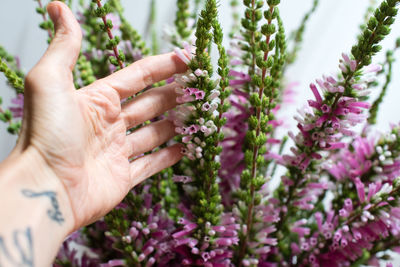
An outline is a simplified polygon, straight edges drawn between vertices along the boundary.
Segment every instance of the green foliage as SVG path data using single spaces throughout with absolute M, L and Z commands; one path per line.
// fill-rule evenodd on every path
M 83 55 L 81 54 L 78 59 L 77 64 L 77 66 L 76 66 L 79 71 L 79 76 L 82 81 L 82 85 L 85 86 L 86 86 L 96 81 L 96 77 L 94 75 L 93 70 L 91 64 L 91 62 L 87 60 L 87 58 Z
M 247 232 L 241 234 L 236 263 L 240 267 L 244 258 L 248 257 L 253 258 L 252 251 L 248 246 L 248 242 L 254 242 L 257 230 L 253 229 L 254 225 L 260 223 L 255 214 L 255 207 L 260 204 L 260 200 L 261 196 L 258 192 L 266 182 L 265 172 L 269 162 L 266 161 L 262 153 L 266 153 L 265 147 L 271 128 L 267 126 L 272 117 L 271 111 L 275 106 L 275 102 L 279 97 L 283 68 L 286 62 L 286 38 L 283 26 L 277 6 L 280 2 L 279 0 L 273 0 L 267 1 L 268 8 L 263 12 L 264 1 L 248 1 L 244 0 L 244 4 L 247 8 L 245 11 L 245 19 L 242 20 L 242 25 L 245 30 L 244 36 L 247 43 L 246 45 L 248 52 L 245 58 L 249 63 L 249 73 L 252 77 L 249 88 L 251 106 L 255 108 L 255 113 L 248 119 L 249 130 L 246 137 L 245 154 L 245 159 L 246 167 L 242 174 L 240 191 L 238 193 L 239 200 L 245 203 L 247 207 L 246 211 L 242 213 L 242 224 L 246 226 Z M 260 28 L 259 24 L 263 18 L 267 21 Z
M 157 27 L 156 23 L 157 17 L 157 11 L 156 4 L 156 0 L 151 0 L 150 7 L 150 12 L 149 25 L 148 27 L 151 32 L 152 48 L 152 53 L 155 55 L 159 53 L 159 44 Z
M 230 5 L 232 8 L 232 16 L 233 22 L 229 36 L 232 38 L 234 37 L 237 32 L 239 32 L 241 24 L 240 23 L 240 15 L 238 11 L 239 1 L 240 0 L 230 0 Z
M 357 44 L 353 47 L 351 52 L 356 63 L 354 72 L 349 69 L 342 73 L 344 80 L 340 83 L 345 89 L 343 93 L 336 93 L 326 92 L 324 101 L 330 105 L 334 109 L 341 97 L 345 96 L 357 98 L 357 91 L 352 88 L 352 82 L 361 78 L 362 74 L 361 69 L 365 66 L 370 64 L 372 58 L 380 49 L 379 43 L 390 33 L 390 25 L 392 25 L 397 12 L 396 4 L 400 3 L 400 0 L 389 0 L 381 2 L 383 3 L 375 10 L 374 14 L 370 19 L 362 34 L 359 36 Z M 317 173 L 316 166 L 318 160 L 312 159 L 308 167 L 304 170 L 294 167 L 289 168 L 287 176 L 292 180 L 292 185 L 284 190 L 278 190 L 278 198 L 282 200 L 283 205 L 288 206 L 288 211 L 285 213 L 281 213 L 281 220 L 276 225 L 278 230 L 276 236 L 287 236 L 290 223 L 302 218 L 309 218 L 314 211 L 306 212 L 300 212 L 294 208 L 292 204 L 298 197 L 297 193 L 308 185 L 311 179 L 302 179 L 309 173 Z M 298 153 L 305 153 L 308 155 L 320 151 L 319 147 L 314 145 L 310 147 L 300 146 L 297 147 Z M 328 125 L 324 124 L 317 130 L 323 132 Z M 285 243 L 285 240 L 280 240 L 280 243 Z
M 13 121 L 13 116 L 12 112 L 8 109 L 4 110 L 1 108 L 2 100 L 1 96 L 0 99 L 0 121 L 4 122 L 4 123 L 8 124 L 7 130 L 9 134 L 16 135 L 19 133 L 21 126 L 22 126 L 21 121 Z
M 112 34 L 112 30 L 113 26 L 111 20 L 107 20 L 106 16 L 113 11 L 112 4 L 107 2 L 103 7 L 100 0 L 91 0 L 98 6 L 92 10 L 92 14 L 102 19 L 103 25 L 100 26 L 100 29 L 107 33 L 108 38 L 108 42 L 106 44 L 106 48 L 112 51 L 113 55 L 110 55 L 109 60 L 110 63 L 115 66 L 117 70 L 124 68 L 125 55 L 124 55 L 123 51 L 118 49 L 118 45 L 120 41 L 119 37 Z
M 176 3 L 177 9 L 175 23 L 176 28 L 179 35 L 182 39 L 182 40 L 186 40 L 191 34 L 191 32 L 188 26 L 188 20 L 190 17 L 189 4 L 189 0 L 177 0 L 177 5 Z
M 3 59 L 4 58 L 0 57 L 0 72 L 4 73 L 9 85 L 16 90 L 17 93 L 23 93 L 24 91 L 24 84 L 23 80 L 18 73 L 12 70 L 6 63 Z
M 121 40 L 129 41 L 131 44 L 133 49 L 139 49 L 139 50 L 144 56 L 149 55 L 150 51 L 150 49 L 146 47 L 146 43 L 143 40 L 141 36 L 128 22 L 122 14 L 120 14 L 121 24 L 120 29 L 122 34 L 121 38 L 123 39 Z M 136 60 L 132 58 L 131 59 L 127 59 L 132 62 Z
M 354 46 L 351 51 L 354 58 L 357 62 L 357 67 L 355 71 L 356 72 L 365 66 L 371 63 L 372 56 L 381 50 L 379 44 L 390 32 L 390 27 L 395 21 L 394 17 L 398 14 L 398 10 L 396 6 L 400 1 L 400 0 L 387 0 L 382 2 L 380 6 L 375 11 L 373 16 L 369 20 L 366 27 L 362 33 L 358 38 L 358 44 Z M 343 75 L 347 79 L 355 73 L 347 73 Z M 351 89 L 346 87 L 345 88 L 347 93 Z
M 221 116 L 226 108 L 224 101 L 230 92 L 225 88 L 229 85 L 228 72 L 228 59 L 224 47 L 222 46 L 223 36 L 221 27 L 217 20 L 218 13 L 217 11 L 216 0 L 206 0 L 205 8 L 201 13 L 197 25 L 195 34 L 197 38 L 196 43 L 196 52 L 195 56 L 189 65 L 190 69 L 194 72 L 198 69 L 206 72 L 206 75 L 196 77 L 197 81 L 189 85 L 205 92 L 204 102 L 199 102 L 201 107 L 213 90 L 218 90 L 220 94 L 221 103 L 217 109 L 220 113 L 217 116 L 199 109 L 198 113 L 193 115 L 190 121 L 194 123 L 201 119 L 208 123 L 212 123 L 218 128 L 215 132 L 205 138 L 203 132 L 198 137 L 205 142 L 202 147 L 203 153 L 203 158 L 188 162 L 182 161 L 183 169 L 189 169 L 195 174 L 193 183 L 196 187 L 196 191 L 193 195 L 194 203 L 198 203 L 198 205 L 193 205 L 192 211 L 195 216 L 196 222 L 202 227 L 198 233 L 201 236 L 206 235 L 205 223 L 209 222 L 213 225 L 218 225 L 223 208 L 221 204 L 221 198 L 217 178 L 217 172 L 220 167 L 220 163 L 215 160 L 221 151 L 219 143 L 223 138 L 223 134 L 220 131 L 226 120 Z M 214 40 L 220 54 L 218 62 L 219 67 L 217 71 L 221 79 L 217 85 L 211 78 L 213 69 L 210 56 L 207 49 Z
M 20 69 L 19 64 L 16 58 L 7 52 L 5 48 L 0 45 L 0 57 L 4 63 L 6 63 L 10 69 L 14 71 L 18 77 L 19 77 L 23 80 L 25 76 L 24 72 Z
M 369 111 L 370 115 L 368 119 L 368 123 L 372 125 L 376 124 L 376 120 L 378 115 L 380 105 L 381 105 L 385 97 L 390 84 L 392 80 L 393 68 L 393 64 L 395 60 L 394 56 L 394 52 L 400 47 L 396 44 L 395 48 L 386 52 L 386 62 L 384 63 L 384 67 L 388 69 L 383 69 L 383 72 L 386 72 L 385 82 L 378 97 L 373 103 Z
M 47 19 L 47 10 L 45 5 L 43 5 L 41 0 L 34 0 L 38 2 L 38 6 L 36 9 L 36 13 L 42 16 L 43 21 L 40 24 L 39 22 L 39 27 L 42 29 L 47 31 L 48 35 L 48 43 L 50 43 L 50 42 L 54 36 L 54 25 L 52 21 Z M 64 2 L 66 1 L 61 1 Z M 51 0 L 53 1 L 55 0 Z

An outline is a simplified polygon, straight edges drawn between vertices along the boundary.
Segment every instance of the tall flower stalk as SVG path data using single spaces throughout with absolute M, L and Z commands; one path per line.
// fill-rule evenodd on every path
M 397 11 L 396 6 L 400 1 L 383 1 L 368 22 L 368 26 L 360 36 L 357 44 L 352 49 L 352 58 L 344 54 L 339 67 L 342 72 L 340 78 L 326 77 L 322 80 L 316 80 L 321 89 L 324 93 L 323 97 L 319 92 L 316 85 L 311 84 L 311 88 L 316 100 L 309 100 L 309 106 L 313 111 L 303 111 L 303 118 L 297 117 L 300 132 L 297 136 L 291 135 L 297 145 L 292 149 L 294 156 L 284 156 L 285 163 L 288 168 L 288 175 L 283 180 L 278 196 L 281 202 L 280 221 L 276 224 L 278 231 L 277 237 L 283 242 L 289 242 L 283 236 L 290 231 L 293 220 L 292 216 L 301 209 L 313 211 L 316 197 L 322 194 L 326 188 L 323 184 L 315 188 L 313 182 L 318 182 L 318 177 L 312 174 L 316 169 L 316 163 L 323 158 L 322 151 L 330 151 L 346 147 L 342 141 L 343 136 L 352 136 L 356 134 L 348 128 L 352 125 L 355 125 L 364 121 L 365 117 L 362 113 L 362 109 L 368 109 L 370 105 L 364 101 L 368 93 L 365 89 L 368 82 L 364 75 L 381 71 L 381 66 L 371 65 L 372 56 L 382 48 L 378 45 L 390 31 L 389 27 L 394 21 Z M 310 193 L 314 192 L 314 197 L 309 197 Z M 316 188 L 320 193 L 315 193 Z
M 124 64 L 125 56 L 123 52 L 123 51 L 118 49 L 118 45 L 121 39 L 117 36 L 114 37 L 113 32 L 112 34 L 113 23 L 111 20 L 107 19 L 107 14 L 111 12 L 109 5 L 102 5 L 101 0 L 91 0 L 97 5 L 97 9 L 94 10 L 94 14 L 98 17 L 100 17 L 103 23 L 101 27 L 102 30 L 107 33 L 107 35 L 109 39 L 107 44 L 106 45 L 107 49 L 112 50 L 114 55 L 109 57 L 110 63 L 122 69 L 124 68 Z
M 186 52 L 176 49 L 177 55 L 188 64 L 190 70 L 185 74 L 176 76 L 175 81 L 181 86 L 177 90 L 181 95 L 176 102 L 184 104 L 170 114 L 170 118 L 175 122 L 177 133 L 181 135 L 181 140 L 185 147 L 183 151 L 188 160 L 183 162 L 181 168 L 185 171 L 184 176 L 176 176 L 175 180 L 179 182 L 188 183 L 197 190 L 191 190 L 187 193 L 191 200 L 188 206 L 190 210 L 181 221 L 183 229 L 173 235 L 178 243 L 186 242 L 189 237 L 194 238 L 195 242 L 189 244 L 192 257 L 185 257 L 184 264 L 229 264 L 231 256 L 224 251 L 237 241 L 233 217 L 228 214 L 224 214 L 217 179 L 217 175 L 220 165 L 217 158 L 222 149 L 219 143 L 224 138 L 221 129 L 226 120 L 222 114 L 228 109 L 224 102 L 230 91 L 226 89 L 229 84 L 228 75 L 229 71 L 227 67 L 228 61 L 224 47 L 222 46 L 223 36 L 221 27 L 217 20 L 218 14 L 216 0 L 208 0 L 197 22 L 195 48 L 194 57 L 189 43 L 184 44 Z M 218 74 L 220 78 L 219 82 L 212 81 L 213 69 L 208 49 L 213 40 L 216 45 L 220 56 L 218 62 Z
M 36 0 L 38 3 L 38 7 L 36 8 L 36 12 L 42 16 L 43 21 L 39 24 L 40 28 L 41 28 L 47 31 L 48 35 L 48 42 L 50 42 L 53 37 L 54 26 L 52 22 L 53 21 L 48 20 L 47 17 L 47 13 L 46 6 L 42 4 L 42 1 L 40 0 Z
M 254 91 L 250 93 L 249 98 L 251 104 L 254 108 L 254 113 L 250 115 L 248 120 L 249 130 L 246 138 L 248 143 L 244 155 L 246 167 L 241 176 L 240 187 L 238 193 L 240 201 L 245 205 L 239 205 L 239 211 L 242 223 L 242 231 L 240 237 L 240 243 L 238 247 L 238 253 L 236 261 L 239 266 L 251 264 L 255 264 L 257 256 L 248 248 L 248 242 L 252 243 L 257 239 L 256 235 L 257 231 L 254 225 L 257 224 L 260 229 L 260 221 L 268 222 L 265 218 L 266 215 L 261 200 L 264 196 L 258 191 L 263 188 L 266 180 L 264 175 L 266 163 L 264 155 L 266 151 L 267 134 L 272 131 L 272 125 L 269 124 L 274 118 L 272 111 L 275 107 L 279 92 L 281 74 L 284 63 L 286 45 L 285 42 L 285 36 L 277 7 L 280 1 L 268 1 L 268 10 L 265 11 L 264 16 L 267 22 L 262 26 L 261 32 L 265 39 L 256 38 L 256 34 L 252 33 L 246 36 L 250 46 L 254 43 L 254 51 L 252 55 L 255 65 L 254 74 L 251 78 L 251 82 L 250 86 Z M 253 1 L 248 3 L 248 8 L 245 13 L 250 15 L 248 17 L 248 22 L 243 22 L 243 26 L 250 31 L 256 29 L 257 22 L 260 18 L 262 3 Z M 279 27 L 278 33 L 275 24 Z M 263 254 L 263 252 L 258 252 L 257 254 Z M 253 249 L 258 248 L 253 245 Z M 276 24 L 272 23 L 276 20 Z M 271 240 L 272 244 L 275 242 Z
M 175 24 L 177 31 L 182 40 L 186 40 L 191 34 L 191 31 L 190 31 L 188 19 L 190 18 L 189 1 L 190 0 L 177 0 L 177 11 L 176 15 Z
M 386 52 L 386 60 L 383 67 L 387 68 L 386 71 L 385 81 L 380 93 L 378 97 L 373 103 L 370 109 L 370 115 L 368 119 L 368 123 L 372 125 L 376 124 L 379 108 L 383 101 L 385 96 L 386 96 L 389 85 L 390 84 L 392 80 L 393 68 L 393 64 L 395 60 L 394 58 L 394 54 L 399 47 L 400 49 L 400 37 L 396 42 L 395 48 Z

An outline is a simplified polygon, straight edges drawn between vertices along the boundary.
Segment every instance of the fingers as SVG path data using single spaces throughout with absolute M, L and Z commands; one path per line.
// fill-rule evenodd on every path
M 26 86 L 28 90 L 35 89 L 35 90 L 44 91 L 49 88 L 52 89 L 52 93 L 58 89 L 73 88 L 72 71 L 79 55 L 82 37 L 82 33 L 79 25 L 70 9 L 63 3 L 59 1 L 55 1 L 48 4 L 47 8 L 50 16 L 55 26 L 55 35 L 47 50 L 39 62 L 30 72 L 26 78 Z
M 179 86 L 175 83 L 173 83 L 168 85 L 157 88 L 151 89 L 138 96 L 131 101 L 124 104 L 122 108 L 122 112 L 125 123 L 128 129 L 138 125 L 146 121 L 154 118 L 175 107 L 177 104 L 176 102 L 177 94 L 174 90 Z
M 133 187 L 140 183 L 147 178 L 159 172 L 164 169 L 173 165 L 179 161 L 183 156 L 181 153 L 181 145 L 175 145 L 156 152 L 149 155 L 144 156 L 138 159 L 131 163 L 130 174 L 131 179 L 132 183 L 131 187 Z
M 130 157 L 134 157 L 140 155 L 153 149 L 163 144 L 172 138 L 176 135 L 174 126 L 172 122 L 167 120 L 159 121 L 158 122 L 152 123 L 141 128 L 131 134 L 127 136 L 128 144 L 131 146 L 130 151 Z
M 104 82 L 113 87 L 120 95 L 121 99 L 131 96 L 145 88 L 158 82 L 170 78 L 173 74 L 185 72 L 188 66 L 180 60 L 174 53 L 165 54 L 156 56 L 148 57 L 137 62 L 103 79 Z
M 63 3 L 59 1 L 55 1 L 48 4 L 47 9 L 55 27 L 55 35 L 41 62 L 62 71 L 72 71 L 79 55 L 82 37 L 82 33 L 79 24 L 70 9 Z

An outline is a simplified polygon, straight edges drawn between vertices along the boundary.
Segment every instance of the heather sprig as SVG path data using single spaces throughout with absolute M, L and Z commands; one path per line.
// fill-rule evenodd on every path
M 337 265 L 342 264 L 348 264 L 355 261 L 363 256 L 363 249 L 370 249 L 383 238 L 387 238 L 391 235 L 398 235 L 399 231 L 399 196 L 400 186 L 399 179 L 394 180 L 393 183 L 375 182 L 366 186 L 357 178 L 354 183 L 358 197 L 358 202 L 354 203 L 351 199 L 347 199 L 339 213 L 327 212 L 325 217 L 320 213 L 315 214 L 316 225 L 312 228 L 316 231 L 308 237 L 301 238 L 300 245 L 300 252 L 297 258 L 299 263 L 303 265 L 312 264 L 320 264 L 317 266 L 323 266 L 330 261 L 334 261 Z
M 78 20 L 80 24 L 83 31 L 84 41 L 82 48 L 82 53 L 91 63 L 94 75 L 97 78 L 101 78 L 105 77 L 109 74 L 116 69 L 114 65 L 109 62 L 110 54 L 107 50 L 106 46 L 109 41 L 108 34 L 103 30 L 104 26 L 103 22 L 99 22 L 98 17 L 94 15 L 95 11 L 97 8 L 97 4 L 91 1 L 90 0 L 90 5 L 86 5 L 84 1 L 80 2 L 80 6 L 83 11 L 78 13 L 79 18 Z M 108 17 L 114 20 L 114 24 L 116 24 L 115 19 L 116 18 L 113 14 L 109 14 Z M 110 4 L 115 2 L 111 1 L 108 4 L 108 9 L 111 9 L 115 6 Z M 115 27 L 118 25 L 112 25 Z M 111 57 L 115 58 L 114 56 Z
M 43 5 L 41 0 L 34 0 L 38 2 L 38 7 L 36 8 L 36 12 L 42 16 L 43 21 L 39 24 L 40 28 L 41 28 L 47 31 L 48 35 L 48 41 L 49 43 L 54 36 L 54 25 L 52 21 L 47 19 L 47 10 L 45 5 Z
M 202 12 L 197 24 L 196 35 L 196 53 L 189 65 L 190 69 L 197 74 L 194 78 L 194 83 L 189 83 L 187 90 L 191 88 L 196 88 L 195 96 L 199 101 L 195 105 L 196 113 L 191 116 L 192 128 L 196 128 L 191 136 L 193 143 L 189 142 L 198 147 L 192 158 L 188 158 L 195 161 L 191 164 L 193 173 L 196 177 L 195 182 L 198 187 L 196 199 L 200 205 L 194 208 L 193 212 L 197 218 L 197 222 L 200 226 L 206 222 L 211 222 L 213 226 L 218 224 L 220 215 L 222 211 L 219 200 L 220 198 L 216 181 L 216 174 L 220 164 L 213 160 L 220 150 L 215 144 L 223 137 L 215 132 L 219 124 L 219 117 L 215 117 L 209 108 L 205 108 L 206 104 L 215 106 L 214 111 L 218 106 L 218 102 L 208 103 L 213 100 L 221 94 L 215 87 L 215 84 L 211 77 L 213 70 L 211 63 L 211 59 L 207 51 L 209 44 L 213 39 L 212 28 L 217 17 L 216 0 L 207 0 L 205 9 Z M 222 38 L 218 30 L 215 38 Z M 224 58 L 220 62 L 224 64 Z M 195 141 L 199 140 L 197 146 Z M 198 144 L 205 142 L 202 146 Z M 193 150 L 189 148 L 188 153 Z M 225 74 L 225 69 L 221 72 Z M 225 79 L 222 83 L 225 85 Z
M 203 7 L 205 0 L 194 0 L 194 8 L 192 14 L 192 18 L 197 20 L 197 19 L 199 15 L 199 10 Z
M 223 32 L 220 23 L 216 19 L 213 24 L 214 36 L 214 41 L 217 47 L 219 54 L 218 64 L 219 68 L 218 68 L 217 72 L 220 78 L 219 84 L 220 90 L 220 103 L 217 109 L 218 113 L 218 117 L 216 135 L 220 135 L 221 129 L 226 123 L 226 118 L 223 118 L 224 113 L 229 109 L 229 104 L 225 100 L 230 96 L 230 90 L 228 90 L 229 84 L 229 78 L 228 57 L 223 46 Z M 225 137 L 221 136 L 214 146 L 219 146 L 219 142 Z M 213 157 L 219 155 L 219 152 Z
M 358 38 L 358 44 L 352 47 L 351 52 L 357 64 L 356 65 L 354 70 L 350 69 L 350 72 L 343 72 L 344 78 L 347 80 L 351 79 L 356 73 L 358 71 L 363 67 L 371 64 L 372 56 L 381 50 L 381 46 L 379 44 L 390 32 L 390 26 L 394 23 L 398 10 L 397 6 L 400 2 L 399 0 L 388 0 L 382 2 L 380 6 L 375 11 L 373 15 L 368 22 L 368 26 Z M 345 87 L 346 94 L 352 90 L 348 87 Z
M 82 84 L 77 84 L 76 88 L 80 88 L 84 86 L 86 86 L 96 81 L 96 77 L 94 75 L 91 63 L 86 57 L 85 55 L 81 54 L 78 59 L 77 62 L 76 67 L 79 72 L 79 77 L 81 81 Z
M 337 155 L 336 163 L 328 167 L 329 174 L 334 177 L 331 187 L 334 197 L 331 203 L 332 208 L 326 211 L 319 209 L 325 213 L 325 223 L 321 212 L 315 212 L 315 218 L 308 226 L 305 221 L 301 228 L 291 228 L 300 234 L 299 247 L 291 251 L 297 255 L 298 260 L 304 264 L 315 262 L 322 265 L 329 259 L 336 257 L 336 262 L 343 263 L 349 260 L 349 256 L 362 258 L 359 249 L 354 253 L 349 254 L 345 251 L 351 251 L 354 245 L 364 248 L 368 248 L 380 240 L 379 236 L 385 237 L 386 230 L 380 221 L 387 225 L 387 231 L 395 231 L 395 227 L 391 230 L 388 223 L 391 207 L 395 210 L 399 203 L 398 184 L 399 167 L 399 126 L 394 126 L 391 132 L 382 136 L 376 143 L 373 138 L 357 138 L 349 147 Z M 372 240 L 369 228 L 374 229 L 374 235 Z M 394 217 L 390 220 L 398 220 Z
M 0 46 L 0 72 L 4 73 L 7 80 L 8 85 L 14 89 L 15 89 L 17 96 L 10 101 L 15 105 L 5 110 L 1 109 L 2 99 L 0 96 L 0 120 L 8 124 L 7 131 L 11 134 L 17 135 L 21 127 L 21 121 L 14 119 L 21 118 L 23 114 L 24 92 L 24 83 L 23 78 L 24 76 L 22 72 L 19 68 L 18 63 L 15 58 L 8 54 L 3 47 Z
M 159 44 L 157 28 L 156 22 L 157 18 L 157 10 L 156 1 L 158 0 L 151 0 L 150 5 L 150 14 L 147 28 L 149 33 L 151 34 L 151 45 L 152 54 L 158 54 L 159 48 Z
M 152 187 L 149 192 L 152 193 L 155 203 L 161 203 L 163 209 L 167 212 L 169 217 L 173 220 L 176 221 L 183 216 L 183 212 L 178 209 L 180 198 L 177 182 L 176 184 L 177 178 L 173 173 L 173 168 L 169 168 L 156 175 L 152 179 Z M 178 178 L 179 182 L 181 180 Z
M 114 36 L 112 32 L 113 24 L 111 20 L 106 17 L 111 11 L 109 4 L 102 5 L 101 0 L 92 0 L 92 2 L 96 4 L 97 8 L 92 12 L 98 17 L 102 19 L 103 25 L 99 28 L 107 33 L 108 39 L 106 46 L 107 49 L 112 50 L 114 56 L 110 56 L 109 59 L 111 64 L 122 69 L 124 68 L 125 55 L 124 55 L 123 51 L 118 49 L 118 45 L 121 39 L 117 36 Z
M 0 57 L 0 72 L 4 73 L 9 85 L 16 90 L 17 93 L 23 93 L 24 91 L 24 82 L 23 80 L 18 73 L 10 68 L 3 59 L 4 58 Z
M 21 121 L 14 121 L 14 117 L 16 117 L 15 115 L 19 115 L 17 117 L 21 117 L 22 115 L 21 111 L 17 114 L 15 114 L 12 110 L 12 108 L 4 110 L 3 110 L 1 106 L 3 101 L 1 97 L 0 98 L 0 120 L 3 122 L 8 124 L 7 131 L 11 134 L 16 135 L 19 133 L 21 126 Z
M 336 155 L 333 163 L 326 166 L 326 169 L 330 175 L 331 181 L 335 184 L 335 188 L 332 192 L 334 197 L 332 201 L 332 209 L 339 210 L 342 206 L 345 200 L 343 196 L 354 201 L 358 200 L 354 190 L 353 182 L 358 179 L 367 185 L 374 182 L 379 181 L 383 183 L 392 183 L 400 174 L 400 144 L 399 129 L 396 125 L 389 134 L 381 136 L 376 142 L 374 138 L 360 137 L 353 141 L 348 149 L 345 149 Z
M 188 184 L 184 188 L 191 200 L 188 206 L 191 212 L 184 212 L 185 216 L 180 222 L 184 229 L 172 235 L 177 243 L 189 246 L 191 257 L 185 256 L 184 264 L 194 264 L 198 265 L 218 263 L 226 265 L 230 262 L 231 254 L 227 249 L 233 244 L 237 244 L 236 229 L 233 218 L 229 213 L 223 214 L 217 176 L 220 165 L 218 161 L 218 156 L 222 149 L 220 143 L 224 137 L 221 131 L 226 119 L 222 116 L 227 107 L 224 101 L 230 93 L 226 88 L 229 84 L 228 73 L 228 58 L 222 45 L 223 33 L 217 19 L 218 14 L 215 0 L 208 0 L 205 5 L 205 9 L 201 12 L 195 33 L 196 39 L 195 46 L 196 50 L 192 59 L 190 60 L 192 52 L 189 44 L 185 44 L 186 55 L 180 50 L 176 48 L 176 53 L 184 62 L 188 63 L 190 70 L 186 74 L 175 76 L 175 82 L 182 86 L 177 90 L 183 95 L 177 98 L 177 103 L 184 103 L 171 116 L 175 123 L 177 132 L 182 135 L 182 141 L 185 146 L 183 152 L 189 159 L 180 164 L 185 171 L 185 176 L 177 176 L 176 180 Z M 208 49 L 214 40 L 220 54 L 218 65 L 219 83 L 212 79 L 213 69 Z
M 132 27 L 124 17 L 120 14 L 121 24 L 120 28 L 121 32 L 121 39 L 125 41 L 128 41 L 130 45 L 131 45 L 133 50 L 138 49 L 140 52 L 142 56 L 146 56 L 150 54 L 150 50 L 146 45 L 146 44 L 139 33 Z M 131 57 L 131 63 L 139 59 L 137 58 Z M 126 55 L 128 62 L 129 56 L 129 54 Z
M 399 253 L 400 241 L 398 236 L 391 235 L 385 238 L 382 238 L 378 241 L 374 242 L 373 247 L 367 250 L 363 250 L 363 255 L 353 262 L 353 266 L 380 264 L 383 261 L 388 261 L 394 260 L 392 255 Z M 389 263 L 385 266 L 391 266 Z M 388 254 L 391 252 L 393 254 Z
M 361 31 L 363 31 L 367 28 L 367 24 L 371 17 L 371 15 L 372 17 L 377 6 L 377 0 L 369 0 L 369 5 L 364 15 L 364 20 L 360 26 Z
M 121 4 L 120 0 L 111 0 L 110 3 L 118 14 L 120 21 L 119 29 L 121 32 L 121 39 L 127 42 L 126 46 L 130 46 L 135 52 L 136 48 L 142 56 L 149 55 L 150 49 L 146 45 L 142 37 L 132 26 L 128 21 L 123 14 L 124 10 Z M 136 61 L 141 58 L 132 56 L 131 53 L 126 53 L 126 62 L 132 62 Z
M 386 53 L 386 60 L 384 64 L 383 63 L 384 68 L 383 71 L 386 72 L 385 82 L 378 97 L 373 103 L 369 111 L 370 115 L 368 119 L 368 124 L 372 125 L 376 124 L 376 120 L 378 115 L 380 105 L 381 105 L 387 92 L 387 90 L 392 80 L 393 66 L 394 60 L 395 62 L 394 54 L 396 51 L 400 46 L 400 39 L 398 39 L 396 43 L 395 48 L 392 50 L 388 50 Z
M 176 3 L 177 9 L 175 23 L 176 28 L 179 35 L 182 40 L 186 40 L 191 34 L 190 28 L 188 27 L 189 25 L 188 19 L 190 18 L 189 1 L 190 0 L 177 0 L 177 5 Z
M 318 169 L 317 162 L 323 158 L 321 151 L 329 151 L 346 147 L 341 140 L 344 136 L 351 136 L 355 134 L 349 127 L 364 121 L 365 117 L 362 113 L 362 109 L 368 109 L 370 105 L 364 102 L 368 93 L 365 89 L 369 80 L 362 77 L 371 73 L 379 72 L 382 68 L 377 65 L 370 65 L 372 56 L 380 50 L 379 42 L 390 32 L 389 27 L 394 21 L 394 17 L 397 13 L 396 4 L 400 2 L 400 1 L 383 1 L 369 21 L 368 26 L 358 40 L 358 44 L 352 48 L 353 59 L 344 54 L 340 66 L 343 78 L 326 77 L 322 80 L 316 81 L 324 93 L 323 97 L 318 91 L 318 87 L 311 83 L 311 89 L 316 99 L 309 101 L 310 110 L 303 111 L 302 118 L 297 117 L 300 132 L 297 136 L 291 135 L 296 144 L 292 150 L 294 156 L 284 156 L 284 160 L 288 168 L 288 175 L 283 178 L 283 183 L 277 192 L 277 197 L 281 202 L 281 220 L 276 224 L 281 247 L 286 247 L 290 239 L 283 236 L 290 231 L 290 225 L 297 220 L 295 214 L 300 214 L 300 210 L 307 210 L 311 211 L 301 216 L 307 216 L 311 215 L 318 202 L 319 197 L 323 197 L 327 186 L 320 183 L 320 188 L 315 188 L 313 182 L 318 182 L 318 176 L 314 174 Z M 283 249 L 284 253 L 290 253 L 288 249 Z M 311 193 L 315 196 L 308 197 Z
M 107 224 L 109 231 L 105 233 L 106 237 L 111 239 L 115 253 L 113 260 L 125 263 L 129 266 L 152 266 L 156 262 L 167 265 L 171 259 L 168 254 L 173 250 L 173 241 L 170 237 L 172 233 L 175 229 L 172 221 L 167 215 L 160 204 L 154 198 L 150 191 L 150 186 L 148 185 L 137 190 L 131 191 L 124 200 L 122 204 L 105 217 L 105 223 Z M 102 266 L 115 266 L 109 262 Z
M 239 1 L 240 0 L 230 0 L 230 4 L 231 8 L 233 22 L 229 36 L 232 38 L 238 33 L 241 27 L 240 19 L 240 15 L 238 11 Z
M 22 79 L 24 79 L 25 75 L 21 68 L 19 60 L 19 58 L 14 56 L 9 53 L 8 53 L 6 49 L 0 45 L 0 58 L 3 62 L 7 64 L 8 67 L 12 70 Z
M 240 267 L 248 262 L 252 263 L 258 257 L 250 250 L 248 250 L 248 242 L 252 243 L 257 240 L 257 233 L 260 229 L 253 229 L 254 225 L 263 222 L 271 222 L 264 217 L 270 215 L 265 214 L 263 209 L 256 207 L 262 203 L 263 194 L 259 192 L 263 187 L 266 181 L 265 174 L 265 167 L 267 163 L 265 159 L 266 147 L 268 136 L 272 131 L 272 126 L 269 122 L 275 118 L 272 112 L 276 105 L 275 100 L 278 98 L 282 71 L 285 61 L 286 51 L 285 35 L 282 23 L 277 6 L 281 1 L 267 1 L 268 5 L 268 9 L 263 13 L 267 23 L 261 27 L 261 33 L 265 38 L 255 38 L 250 41 L 256 41 L 255 60 L 256 66 L 260 71 L 257 70 L 252 77 L 252 81 L 255 91 L 250 94 L 250 102 L 255 111 L 248 120 L 249 126 L 247 137 L 248 146 L 245 151 L 245 159 L 246 167 L 241 176 L 240 187 L 238 192 L 239 198 L 244 204 L 239 210 L 242 223 L 242 230 L 238 252 L 237 263 Z M 262 19 L 256 16 L 261 13 L 256 8 L 262 6 L 262 2 L 258 2 L 256 7 L 255 2 L 249 3 L 247 13 L 254 14 L 254 18 L 250 19 L 249 26 L 253 21 Z M 254 37 L 259 32 L 255 32 Z M 261 252 L 255 254 L 264 254 Z M 260 51 L 256 51 L 258 47 Z M 271 244 L 275 243 L 271 240 Z M 259 248 L 257 246 L 252 249 Z M 278 32 L 276 29 L 277 24 Z

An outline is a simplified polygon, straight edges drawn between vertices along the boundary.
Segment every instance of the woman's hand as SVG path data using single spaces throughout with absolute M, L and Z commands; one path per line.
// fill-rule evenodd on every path
M 44 56 L 26 77 L 25 102 L 23 123 L 20 138 L 10 158 L 17 158 L 24 153 L 30 153 L 41 158 L 60 187 L 58 194 L 68 199 L 73 218 L 72 231 L 92 222 L 104 215 L 120 202 L 132 187 L 161 170 L 174 164 L 182 158 L 178 144 L 128 162 L 130 158 L 141 155 L 166 142 L 174 136 L 174 125 L 166 120 L 153 123 L 127 135 L 127 130 L 155 117 L 176 106 L 175 83 L 158 88 L 151 89 L 121 106 L 121 100 L 133 95 L 156 82 L 167 79 L 175 73 L 184 72 L 187 67 L 173 54 L 168 54 L 146 58 L 88 86 L 76 91 L 73 82 L 72 70 L 79 55 L 82 35 L 79 25 L 71 12 L 65 4 L 56 1 L 48 4 L 48 11 L 55 25 L 56 34 Z M 40 184 L 45 182 L 35 177 L 35 182 Z

